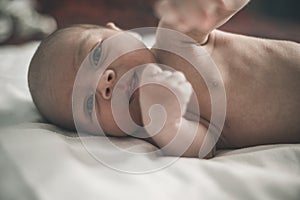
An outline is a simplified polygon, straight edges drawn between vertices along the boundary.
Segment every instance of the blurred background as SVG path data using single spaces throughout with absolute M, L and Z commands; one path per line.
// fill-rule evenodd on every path
M 148 26 L 157 26 L 158 20 L 154 15 L 153 6 L 156 0 L 0 0 L 0 44 L 18 44 L 33 40 L 40 40 L 57 28 L 63 27 L 75 23 L 88 23 L 104 25 L 109 21 L 113 21 L 122 28 L 127 29 Z M 285 39 L 300 42 L 300 0 L 252 0 L 250 4 L 237 15 L 229 22 L 221 28 L 223 30 L 266 38 Z

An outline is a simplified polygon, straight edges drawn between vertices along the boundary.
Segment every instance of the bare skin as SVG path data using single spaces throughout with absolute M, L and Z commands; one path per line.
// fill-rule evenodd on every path
M 282 143 L 299 143 L 300 141 L 300 66 L 300 45 L 292 42 L 268 40 L 227 33 L 215 30 L 210 32 L 215 28 L 224 23 L 231 16 L 244 6 L 247 1 L 237 1 L 233 9 L 229 9 L 232 5 L 221 7 L 225 12 L 212 12 L 205 15 L 209 18 L 214 19 L 203 28 L 202 24 L 186 24 L 179 26 L 171 21 L 165 20 L 163 17 L 159 26 L 179 31 L 185 32 L 196 41 L 189 44 L 191 50 L 197 51 L 196 45 L 203 44 L 203 48 L 207 50 L 220 72 L 225 86 L 227 101 L 227 110 L 225 124 L 219 140 L 217 144 L 217 148 L 236 148 L 245 147 L 263 144 Z M 210 122 L 211 114 L 211 102 L 207 87 L 203 79 L 190 64 L 178 56 L 171 53 L 160 50 L 154 48 L 153 50 L 159 62 L 172 67 L 177 70 L 183 72 L 193 87 L 199 100 L 198 105 L 201 109 L 201 119 L 197 135 L 200 139 L 200 147 L 207 130 L 207 126 Z M 168 38 L 158 33 L 158 37 L 156 42 L 158 47 L 161 43 L 168 43 L 171 51 L 173 43 L 186 45 L 185 41 L 175 41 L 166 42 Z M 187 114 L 181 118 L 195 115 L 194 111 L 195 103 L 192 98 L 187 107 Z M 191 146 L 186 156 L 195 156 L 195 149 L 199 149 L 199 144 Z M 190 0 L 189 3 L 201 2 L 203 0 Z M 219 1 L 210 1 L 217 6 Z M 193 57 L 197 60 L 202 58 Z
M 279 41 L 265 40 L 226 33 L 219 31 L 214 31 L 208 43 L 204 48 L 207 48 L 214 43 L 214 49 L 211 56 L 221 73 L 226 91 L 227 103 L 227 110 L 225 124 L 222 131 L 222 135 L 218 143 L 218 148 L 231 148 L 244 147 L 262 144 L 279 143 L 295 143 L 300 142 L 300 126 L 299 122 L 300 116 L 300 63 L 299 59 L 300 55 L 300 46 L 291 42 Z M 155 51 L 159 62 L 173 67 L 177 70 L 183 72 L 193 87 L 199 100 L 199 106 L 201 109 L 201 118 L 205 121 L 201 124 L 208 124 L 211 116 L 211 105 L 209 93 L 203 78 L 195 70 L 191 65 L 176 55 L 161 51 Z M 187 115 L 194 115 L 193 110 L 195 101 L 190 101 L 187 110 Z M 234 59 L 228 60 L 232 55 L 235 55 Z M 240 50 L 247 47 L 247 51 Z

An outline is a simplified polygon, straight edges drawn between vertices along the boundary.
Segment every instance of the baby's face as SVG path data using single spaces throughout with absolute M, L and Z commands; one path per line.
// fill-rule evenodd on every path
M 98 123 L 106 134 L 116 136 L 122 136 L 126 135 L 118 126 L 113 116 L 112 105 L 112 98 L 114 90 L 119 92 L 115 94 L 118 104 L 118 109 L 114 113 L 123 126 L 125 125 L 127 130 L 134 133 L 135 129 L 131 124 L 129 117 L 124 114 L 129 107 L 130 115 L 137 125 L 141 125 L 140 108 L 138 95 L 138 91 L 130 98 L 128 94 L 134 78 L 134 73 L 132 69 L 144 64 L 156 62 L 150 50 L 146 48 L 142 42 L 136 39 L 132 40 L 131 42 L 125 41 L 120 36 L 118 40 L 114 40 L 115 36 L 119 35 L 120 30 L 111 27 L 107 28 L 88 30 L 68 35 L 61 39 L 61 48 L 56 50 L 58 55 L 62 55 L 52 62 L 59 62 L 61 67 L 57 69 L 52 81 L 55 86 L 58 90 L 55 97 L 57 104 L 57 108 L 53 112 L 58 109 L 63 112 L 66 118 L 72 118 L 72 113 L 76 115 L 76 124 L 88 132 L 95 133 L 99 131 L 97 127 Z M 76 79 L 76 92 L 76 100 L 73 99 L 73 111 L 71 110 L 73 85 L 78 71 L 82 75 Z M 124 44 L 138 50 L 132 51 L 123 55 L 120 49 L 124 48 Z M 123 82 L 116 84 L 125 73 L 128 74 Z M 117 55 L 121 54 L 111 61 L 107 61 L 111 55 Z

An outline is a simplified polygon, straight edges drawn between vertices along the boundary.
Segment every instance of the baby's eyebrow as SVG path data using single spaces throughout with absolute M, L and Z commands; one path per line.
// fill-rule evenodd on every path
M 76 59 L 76 63 L 79 64 L 81 63 L 78 63 L 80 57 L 81 59 L 83 55 L 83 53 L 84 47 L 89 39 L 91 38 L 91 34 L 84 34 L 78 46 L 77 51 L 75 57 Z

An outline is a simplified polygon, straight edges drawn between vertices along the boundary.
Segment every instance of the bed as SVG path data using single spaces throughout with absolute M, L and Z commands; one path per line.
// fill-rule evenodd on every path
M 47 123 L 41 118 L 32 101 L 27 86 L 26 74 L 30 59 L 37 47 L 38 42 L 32 42 L 17 46 L 0 46 L 0 196 L 1 200 L 12 199 L 71 200 L 93 200 L 106 199 L 110 200 L 129 199 L 152 199 L 190 199 L 231 199 L 258 199 L 271 200 L 278 199 L 295 200 L 300 199 L 300 144 L 289 144 L 269 145 L 226 151 L 218 151 L 215 158 L 208 160 L 203 160 L 195 158 L 181 158 L 161 169 L 146 173 L 134 174 L 113 169 L 100 162 L 87 151 L 81 139 L 74 134 Z M 110 138 L 113 142 L 127 150 L 144 153 L 156 149 L 150 143 L 131 138 Z M 125 162 L 121 158 L 105 149 L 107 141 L 101 136 L 87 136 L 83 139 L 95 143 L 93 150 L 104 152 L 117 162 Z M 144 156 L 145 163 L 153 163 L 170 159 L 169 157 L 162 157 Z M 143 166 L 141 162 L 132 158 L 131 162 L 139 166 Z

